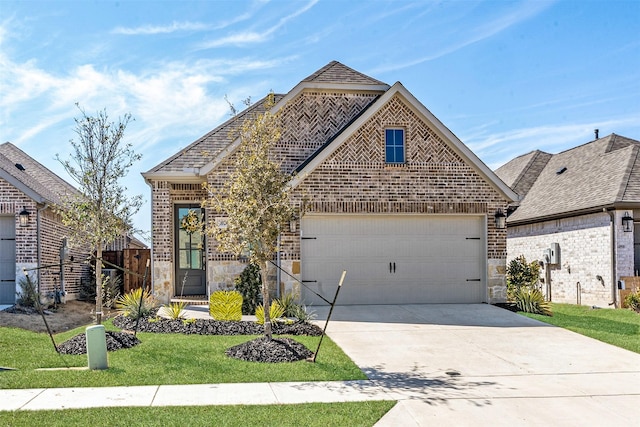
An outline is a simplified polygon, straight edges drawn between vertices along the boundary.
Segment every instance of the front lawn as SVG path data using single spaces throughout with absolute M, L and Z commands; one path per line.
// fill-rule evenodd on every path
M 87 366 L 87 355 L 60 355 L 55 352 L 48 335 L 15 328 L 0 327 L 0 366 L 13 368 L 17 371 L 0 371 L 0 388 L 34 388 L 115 386 L 260 382 L 305 381 L 325 381 L 367 379 L 362 372 L 329 337 L 325 337 L 315 364 L 306 361 L 273 364 L 241 361 L 227 357 L 224 352 L 227 348 L 255 338 L 255 336 L 226 336 L 138 333 L 141 344 L 129 349 L 109 352 L 109 369 L 102 371 L 67 370 L 40 371 L 36 368 L 57 368 Z M 321 337 L 297 336 L 292 338 L 302 343 L 314 352 Z M 54 336 L 58 344 L 84 331 L 84 327 Z M 108 320 L 104 326 L 109 330 L 116 330 Z
M 640 315 L 628 309 L 596 309 L 586 306 L 552 303 L 553 317 L 523 313 L 519 314 L 550 324 L 561 327 L 610 344 L 635 352 L 640 354 Z
M 28 411 L 0 412 L 0 424 L 16 427 L 42 425 L 57 427 L 96 425 L 105 426 L 134 426 L 159 427 L 183 425 L 194 426 L 259 427 L 277 425 L 282 427 L 315 426 L 321 427 L 332 426 L 372 426 L 396 403 L 389 401 L 373 401 L 369 402 L 329 403 L 322 404 L 318 403 L 292 405 L 261 405 L 174 407 L 130 407 L 43 411 Z

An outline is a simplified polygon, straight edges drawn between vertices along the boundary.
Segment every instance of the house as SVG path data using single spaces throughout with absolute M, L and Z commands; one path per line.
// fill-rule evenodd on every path
M 515 158 L 495 171 L 498 176 L 523 198 L 507 218 L 507 255 L 509 260 L 523 254 L 528 261 L 538 260 L 544 264 L 543 288 L 552 301 L 606 307 L 620 305 L 619 291 L 626 277 L 635 276 L 640 269 L 640 227 L 634 227 L 634 218 L 640 218 L 640 141 L 613 134 L 602 138 L 597 138 L 583 145 L 553 155 L 537 150 Z
M 506 209 L 518 196 L 399 82 L 391 86 L 334 61 L 303 80 L 287 93 L 276 95 L 274 110 L 282 112 L 283 132 L 274 154 L 286 172 L 291 173 L 292 202 L 301 214 L 281 235 L 277 261 L 283 269 L 268 272 L 278 284 L 273 294 L 292 291 L 306 303 L 326 304 L 318 295 L 331 301 L 343 269 L 348 272 L 338 302 L 342 304 L 478 303 L 505 300 L 506 230 L 496 226 Z M 238 141 L 230 139 L 230 132 L 251 114 L 264 108 L 261 100 L 143 174 L 151 190 L 152 212 L 152 261 L 154 292 L 164 302 L 178 296 L 206 296 L 219 288 L 230 287 L 245 265 L 232 255 L 218 252 L 215 244 L 198 232 L 189 235 L 181 226 L 181 219 L 192 209 L 199 210 L 206 195 L 201 185 L 221 186 L 233 161 Z M 212 212 L 204 212 L 209 222 L 216 219 Z
M 76 193 L 76 189 L 11 143 L 7 142 L 0 145 L 0 305 L 14 304 L 21 289 L 19 283 L 24 276 L 23 269 L 27 270 L 32 278 L 36 279 L 42 299 L 53 298 L 56 291 L 66 294 L 66 299 L 76 299 L 80 293 L 81 281 L 89 266 L 85 264 L 61 264 L 61 259 L 70 260 L 72 256 L 77 260 L 87 259 L 87 252 L 79 248 L 67 247 L 66 228 L 52 209 L 52 205 L 60 202 L 60 195 Z

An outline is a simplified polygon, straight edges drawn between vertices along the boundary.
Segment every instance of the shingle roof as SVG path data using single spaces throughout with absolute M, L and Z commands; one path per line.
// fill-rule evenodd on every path
M 306 78 L 301 81 L 304 82 L 340 83 L 356 84 L 386 85 L 385 83 L 361 73 L 337 61 L 331 61 L 331 62 Z
M 530 222 L 534 220 L 563 216 L 572 213 L 611 207 L 622 202 L 640 203 L 640 164 L 638 157 L 640 150 L 640 141 L 612 134 L 605 137 L 554 155 L 550 155 L 545 165 L 517 209 L 508 219 L 508 223 Z M 514 159 L 515 163 L 511 165 L 507 164 L 501 173 L 508 177 L 514 177 L 515 166 L 524 163 L 531 166 L 534 156 L 530 154 Z
M 552 155 L 548 153 L 536 150 L 515 158 L 495 171 L 497 175 L 521 197 L 525 196 L 544 168 Z
M 0 174 L 11 183 L 22 190 L 30 193 L 29 196 L 40 202 L 49 202 L 60 203 L 60 195 L 72 193 L 77 193 L 77 189 L 72 186 L 50 170 L 29 156 L 17 147 L 9 142 L 0 144 Z M 21 165 L 23 170 L 18 168 L 17 164 Z
M 158 173 L 182 173 L 195 175 L 214 159 L 234 141 L 230 136 L 233 130 L 238 129 L 248 114 L 264 112 L 265 97 L 237 115 L 233 117 L 189 145 L 171 157 L 147 171 L 143 175 Z M 337 61 L 332 61 L 300 82 L 302 83 L 338 84 L 353 85 L 371 85 L 376 90 L 385 83 L 365 75 L 346 66 Z M 273 100 L 276 104 L 287 95 L 276 94 Z

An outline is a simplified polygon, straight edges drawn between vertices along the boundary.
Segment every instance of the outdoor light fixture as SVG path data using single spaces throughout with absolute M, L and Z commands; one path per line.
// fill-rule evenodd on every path
M 622 218 L 622 222 L 623 230 L 625 232 L 631 232 L 632 230 L 633 219 L 629 214 L 627 210 Z
M 496 212 L 494 216 L 495 216 L 495 222 L 496 228 L 501 229 L 505 229 L 506 227 L 506 216 L 503 212 L 501 208 L 499 208 Z
M 24 227 L 28 226 L 29 218 L 29 213 L 26 209 L 26 207 L 23 207 L 23 209 L 19 214 L 20 227 Z
M 290 221 L 289 226 L 290 224 L 290 232 L 294 233 L 295 231 L 296 233 L 296 218 L 292 218 Z

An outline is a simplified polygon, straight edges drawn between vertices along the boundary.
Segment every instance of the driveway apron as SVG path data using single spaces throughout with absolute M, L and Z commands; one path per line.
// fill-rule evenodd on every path
M 394 305 L 338 306 L 334 310 L 326 332 L 375 383 L 387 391 L 388 397 L 400 401 L 377 425 L 381 426 L 474 425 L 511 426 L 515 425 L 640 426 L 636 413 L 640 403 L 640 355 L 569 331 L 542 323 L 497 307 L 484 304 L 471 305 L 435 304 L 431 305 Z M 318 323 L 323 327 L 329 307 L 317 307 Z

